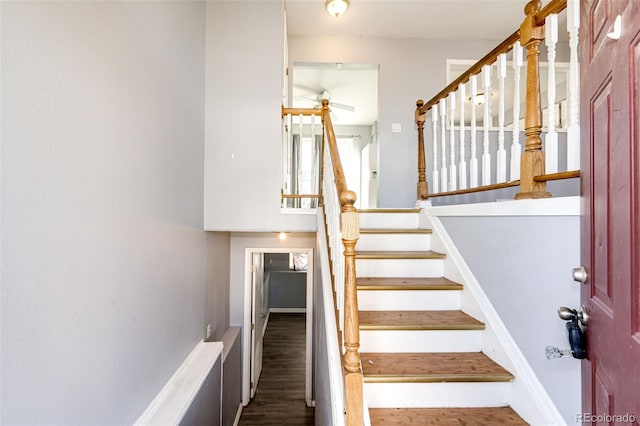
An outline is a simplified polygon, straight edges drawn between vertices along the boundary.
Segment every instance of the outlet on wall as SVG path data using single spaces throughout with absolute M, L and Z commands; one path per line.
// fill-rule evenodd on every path
M 208 324 L 206 328 L 206 339 L 208 340 L 210 338 L 211 334 L 211 324 Z

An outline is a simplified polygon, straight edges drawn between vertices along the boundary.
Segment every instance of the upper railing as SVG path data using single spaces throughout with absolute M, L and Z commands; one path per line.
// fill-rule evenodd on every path
M 292 115 L 317 116 L 322 117 L 323 131 L 323 143 L 320 152 L 322 160 L 321 169 L 321 200 L 324 211 L 327 240 L 330 252 L 329 257 L 334 289 L 337 320 L 342 358 L 345 392 L 346 425 L 350 426 L 363 425 L 363 379 L 359 351 L 359 327 L 355 261 L 355 247 L 359 237 L 359 226 L 358 213 L 355 207 L 356 193 L 347 187 L 345 175 L 340 158 L 334 129 L 331 120 L 328 100 L 323 100 L 321 109 L 282 108 L 283 117 Z
M 579 0 L 552 0 L 542 9 L 540 0 L 532 0 L 525 7 L 525 19 L 517 30 L 428 101 L 418 100 L 415 115 L 418 132 L 418 177 L 417 192 L 418 200 L 425 200 L 431 197 L 462 194 L 515 186 L 521 187 L 515 198 L 543 198 L 551 196 L 546 187 L 546 181 L 579 177 L 579 135 L 578 60 Z M 565 10 L 569 43 L 568 73 L 558 73 L 564 64 L 556 62 L 556 48 L 559 42 L 559 13 Z M 432 169 L 431 193 L 428 188 L 425 146 L 425 127 L 430 138 Z M 546 82 L 541 78 L 540 48 L 543 41 L 546 46 Z M 544 100 L 541 95 L 541 83 L 546 83 Z M 521 78 L 522 68 L 526 74 L 524 85 Z M 523 61 L 523 46 L 526 50 L 526 61 Z M 520 115 L 524 103 L 524 118 Z M 512 110 L 507 118 L 507 107 Z M 545 129 L 543 150 L 542 133 Z M 520 100 L 524 90 L 524 102 Z

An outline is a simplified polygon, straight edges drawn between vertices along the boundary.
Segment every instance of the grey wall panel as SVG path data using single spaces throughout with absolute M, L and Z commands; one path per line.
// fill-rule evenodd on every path
M 306 282 L 307 272 L 285 271 L 274 271 L 270 273 L 269 286 L 269 308 L 306 308 Z
M 221 407 L 222 361 L 222 356 L 220 356 L 212 368 L 191 405 L 180 423 L 181 426 L 212 426 L 221 424 Z
M 568 424 L 575 423 L 575 414 L 580 412 L 580 361 L 571 358 L 551 361 L 545 358 L 545 347 L 549 345 L 568 348 L 565 324 L 557 315 L 558 306 L 578 307 L 580 302 L 580 286 L 571 280 L 571 269 L 580 264 L 580 220 L 579 216 L 535 217 L 502 217 L 440 217 L 442 222 L 453 241 L 537 376 Z
M 225 340 L 225 345 L 229 347 L 225 349 L 223 378 L 222 422 L 223 426 L 228 426 L 233 425 L 242 397 L 241 392 L 242 381 L 241 372 L 241 343 L 240 334 L 237 330 L 228 346 Z

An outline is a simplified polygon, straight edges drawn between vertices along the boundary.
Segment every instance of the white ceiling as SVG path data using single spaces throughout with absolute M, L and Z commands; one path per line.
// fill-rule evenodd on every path
M 333 35 L 346 35 L 368 37 L 399 38 L 460 39 L 503 40 L 515 30 L 513 23 L 523 20 L 526 0 L 351 0 L 349 9 L 343 16 L 336 18 L 329 15 L 324 7 L 324 0 L 285 0 L 289 35 L 304 36 Z
M 331 35 L 380 38 L 476 39 L 503 40 L 515 30 L 514 23 L 523 20 L 525 0 L 351 0 L 349 9 L 343 16 L 336 18 L 329 15 L 324 8 L 324 0 L 285 0 L 287 15 L 287 29 L 289 36 L 324 36 Z M 293 94 L 292 107 L 315 107 L 313 100 L 324 90 L 331 92 L 332 101 L 355 106 L 355 113 L 336 108 L 331 108 L 337 119 L 336 125 L 343 124 L 369 125 L 377 119 L 377 69 L 348 69 L 347 63 L 342 70 L 336 70 L 336 64 L 305 64 L 301 67 L 294 65 L 292 78 Z
M 377 118 L 378 68 L 370 65 L 344 64 L 339 70 L 336 64 L 298 64 L 293 66 L 293 95 L 292 106 L 301 108 L 316 107 L 320 106 L 321 94 L 327 90 L 330 94 L 330 102 L 335 104 L 330 104 L 333 117 L 334 125 L 371 125 Z M 343 108 L 340 104 L 352 107 L 353 111 Z

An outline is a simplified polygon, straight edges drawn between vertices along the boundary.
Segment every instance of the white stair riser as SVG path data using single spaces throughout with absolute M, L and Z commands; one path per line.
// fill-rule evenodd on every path
M 396 251 L 409 251 L 430 250 L 430 234 L 371 234 L 361 233 L 357 245 L 357 250 L 370 251 L 379 251 L 383 250 Z
M 476 383 L 365 383 L 365 394 L 369 408 L 382 408 L 399 407 L 403 408 L 416 407 L 434 408 L 439 407 L 496 407 L 508 405 L 509 395 L 511 387 L 511 382 L 480 382 Z
M 363 311 L 392 311 L 397 310 L 406 311 L 429 310 L 460 310 L 460 291 L 449 290 L 358 290 L 358 301 L 359 309 Z
M 360 228 L 379 229 L 391 228 L 392 229 L 405 229 L 418 228 L 419 224 L 418 213 L 359 213 L 359 224 Z
M 453 352 L 479 352 L 481 348 L 481 338 L 482 330 L 360 330 L 360 349 L 361 353 L 370 352 Z
M 358 277 L 440 277 L 444 276 L 444 263 L 443 259 L 356 259 L 356 271 Z

